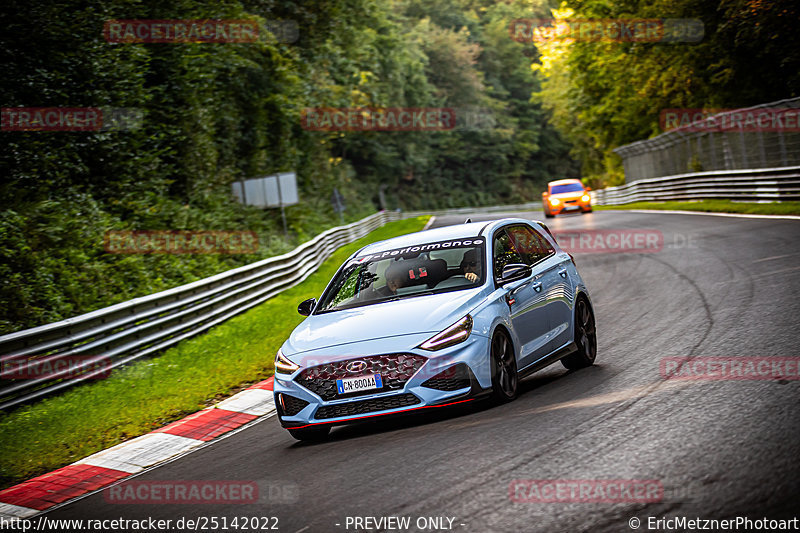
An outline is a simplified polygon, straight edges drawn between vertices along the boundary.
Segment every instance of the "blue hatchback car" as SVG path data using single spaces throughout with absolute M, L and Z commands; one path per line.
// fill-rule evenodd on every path
M 516 398 L 519 378 L 560 360 L 568 370 L 593 365 L 597 351 L 595 321 L 590 296 L 571 256 L 559 248 L 545 224 L 521 219 L 504 219 L 427 230 L 368 245 L 351 256 L 337 271 L 318 301 L 312 298 L 301 303 L 297 311 L 307 316 L 280 348 L 275 360 L 274 394 L 280 422 L 297 440 L 324 440 L 332 426 L 382 416 L 412 413 L 467 402 L 485 394 L 501 402 Z

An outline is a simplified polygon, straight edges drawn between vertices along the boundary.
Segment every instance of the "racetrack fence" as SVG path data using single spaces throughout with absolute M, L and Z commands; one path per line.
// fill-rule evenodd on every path
M 351 224 L 329 229 L 290 252 L 175 288 L 135 299 L 65 320 L 5 335 L 0 339 L 0 410 L 4 410 L 108 373 L 113 369 L 142 357 L 155 354 L 185 339 L 201 333 L 303 281 L 340 247 L 353 242 L 388 222 L 405 218 L 401 213 L 383 211 Z M 18 372 L 33 367 L 47 370 L 32 375 Z
M 667 131 L 655 137 L 618 147 L 613 151 L 622 157 L 627 185 L 592 192 L 595 204 L 617 205 L 640 201 L 683 201 L 713 199 L 764 202 L 800 200 L 800 98 L 792 98 L 745 108 L 715 112 L 704 110 L 662 110 L 661 123 Z
M 762 104 L 747 108 L 734 109 L 712 114 L 701 110 L 662 110 L 661 125 L 668 131 L 652 138 L 632 143 L 613 149 L 622 158 L 627 184 L 653 178 L 684 175 L 688 173 L 701 174 L 707 172 L 783 168 L 800 166 L 800 125 L 797 120 L 800 115 L 800 97 Z M 670 114 L 676 117 L 700 117 L 696 120 L 669 121 Z M 681 124 L 678 128 L 668 129 L 672 124 Z

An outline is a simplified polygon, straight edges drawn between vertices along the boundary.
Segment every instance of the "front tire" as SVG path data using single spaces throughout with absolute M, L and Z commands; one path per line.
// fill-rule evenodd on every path
M 513 400 L 517 397 L 518 391 L 518 377 L 516 359 L 513 347 L 506 333 L 502 330 L 498 330 L 493 337 L 490 346 L 490 355 L 492 390 L 492 396 L 495 401 L 502 403 L 508 402 Z
M 544 212 L 545 217 L 548 218 L 554 218 L 555 215 L 552 214 L 547 212 Z
M 317 442 L 326 440 L 330 431 L 330 426 L 317 426 L 319 427 L 314 427 L 298 429 L 288 429 L 288 431 L 293 438 L 302 441 Z
M 595 322 L 594 315 L 586 299 L 582 297 L 577 300 L 575 309 L 574 332 L 575 343 L 577 347 L 577 351 L 561 359 L 563 366 L 570 370 L 575 370 L 593 365 L 596 358 L 597 343 Z

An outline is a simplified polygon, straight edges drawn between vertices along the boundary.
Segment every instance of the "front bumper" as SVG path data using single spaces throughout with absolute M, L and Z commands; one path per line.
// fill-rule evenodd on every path
M 474 332 L 465 342 L 437 352 L 413 349 L 400 352 L 386 351 L 382 354 L 350 355 L 322 358 L 325 362 L 312 368 L 324 366 L 326 372 L 315 374 L 320 377 L 317 383 L 309 381 L 307 369 L 301 368 L 290 375 L 276 374 L 274 381 L 274 395 L 280 422 L 284 428 L 297 428 L 318 425 L 338 425 L 379 416 L 401 415 L 436 407 L 442 407 L 469 401 L 491 387 L 489 360 L 489 339 Z M 333 378 L 350 376 L 337 376 L 330 372 L 333 362 L 338 369 L 347 361 L 387 357 L 387 353 L 426 358 L 409 378 L 402 383 L 384 377 L 385 387 L 378 391 L 344 398 L 332 391 L 328 381 Z
M 584 201 L 579 198 L 577 199 L 571 199 L 561 200 L 557 206 L 553 206 L 548 200 L 547 205 L 547 209 L 550 214 L 556 215 L 568 213 L 582 212 L 591 211 L 591 201 Z

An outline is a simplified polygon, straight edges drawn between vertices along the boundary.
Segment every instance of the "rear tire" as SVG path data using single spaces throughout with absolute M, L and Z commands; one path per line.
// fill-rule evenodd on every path
M 597 344 L 595 322 L 594 315 L 586 299 L 582 297 L 577 300 L 575 308 L 574 333 L 575 343 L 577 347 L 577 351 L 561 359 L 563 366 L 570 370 L 575 370 L 593 365 L 596 357 Z
M 288 429 L 288 431 L 293 438 L 302 441 L 317 442 L 326 440 L 330 431 L 330 426 L 322 426 L 320 427 L 316 427 L 297 429 Z
M 492 398 L 499 403 L 503 403 L 511 401 L 517 397 L 518 391 L 518 377 L 516 359 L 513 347 L 510 340 L 504 331 L 498 330 L 493 337 L 490 346 L 490 355 L 492 390 Z

